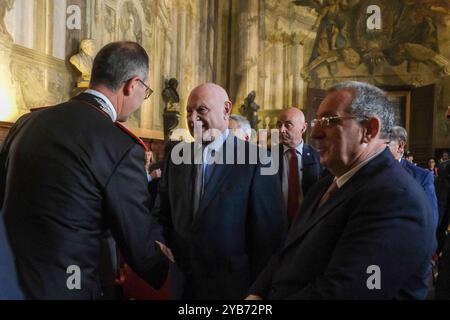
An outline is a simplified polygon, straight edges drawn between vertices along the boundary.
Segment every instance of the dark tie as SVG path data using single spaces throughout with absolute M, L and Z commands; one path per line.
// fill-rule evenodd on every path
M 195 178 L 194 193 L 193 214 L 194 219 L 196 215 L 200 205 L 200 201 L 202 196 L 203 190 L 203 166 L 202 164 L 198 164 L 194 166 L 196 166 L 195 172 L 196 180 Z
M 336 181 L 333 181 L 333 182 L 329 187 L 325 193 L 322 197 L 319 203 L 317 208 L 319 208 L 328 201 L 331 196 L 338 190 L 338 187 Z
M 212 150 L 211 152 L 211 156 L 210 161 L 211 163 L 207 163 L 205 164 L 203 180 L 203 194 L 205 189 L 205 188 L 208 184 L 212 174 L 212 172 L 214 168 L 214 163 L 212 163 L 212 160 L 215 156 L 215 150 Z
M 300 185 L 299 180 L 298 159 L 296 149 L 289 149 L 291 156 L 289 162 L 288 187 L 288 194 L 287 209 L 289 222 L 292 222 L 297 214 L 299 209 L 299 203 Z

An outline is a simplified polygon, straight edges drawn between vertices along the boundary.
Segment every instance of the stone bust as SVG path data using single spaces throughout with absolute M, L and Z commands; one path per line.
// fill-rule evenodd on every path
M 86 39 L 81 41 L 80 47 L 80 51 L 74 55 L 70 58 L 70 62 L 81 74 L 81 81 L 78 82 L 78 87 L 87 87 L 90 80 L 93 62 L 95 56 L 96 48 L 94 40 L 90 39 Z

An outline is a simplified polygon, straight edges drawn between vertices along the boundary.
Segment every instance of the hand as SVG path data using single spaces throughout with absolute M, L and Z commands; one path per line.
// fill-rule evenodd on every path
M 152 180 L 157 178 L 161 178 L 161 173 L 162 175 L 161 169 L 157 169 L 153 171 L 150 174 L 150 175 L 152 179 Z
M 164 255 L 173 263 L 175 263 L 174 257 L 172 251 L 167 246 L 162 243 L 158 241 L 155 241 L 159 246 Z
M 255 300 L 253 301 L 260 300 L 264 300 L 260 297 L 255 295 L 250 295 L 246 298 L 244 299 L 247 300 Z

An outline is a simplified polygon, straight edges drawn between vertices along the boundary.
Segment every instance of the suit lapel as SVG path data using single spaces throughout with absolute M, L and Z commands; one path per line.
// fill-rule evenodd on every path
M 178 179 L 176 183 L 183 187 L 180 189 L 186 191 L 180 194 L 182 203 L 186 204 L 186 208 L 189 208 L 189 215 L 183 215 L 188 217 L 188 225 L 191 223 L 194 215 L 194 207 L 195 195 L 196 167 L 194 163 L 194 143 L 191 143 L 189 146 L 191 154 L 190 163 L 184 163 L 180 165 L 179 171 L 177 171 Z M 179 155 L 183 158 L 183 153 Z M 183 216 L 179 218 L 184 220 Z
M 303 167 L 313 165 L 316 163 L 313 156 L 309 145 L 304 144 L 302 155 L 302 163 Z
M 200 201 L 199 208 L 196 216 L 196 220 L 200 219 L 205 212 L 205 210 L 220 190 L 221 186 L 223 185 L 224 181 L 230 173 L 233 165 L 232 164 L 228 165 L 226 163 L 226 151 L 227 145 L 234 148 L 235 155 L 236 157 L 236 144 L 234 135 L 230 133 L 222 148 L 215 157 L 222 160 L 222 164 L 214 164 L 212 169 L 211 175 L 205 188 L 204 194 Z
M 301 206 L 300 212 L 289 231 L 286 242 L 286 247 L 299 238 L 302 233 L 302 231 L 307 222 L 309 222 L 309 218 L 313 215 L 316 208 L 320 200 L 330 184 L 332 183 L 332 178 L 330 177 L 325 181 L 321 181 L 322 187 L 318 188 L 318 191 L 313 199 L 309 200 L 305 199 L 305 203 Z
M 329 177 L 325 180 L 323 189 L 318 194 L 310 204 L 306 213 L 307 215 L 304 220 L 300 219 L 298 225 L 296 222 L 296 228 L 291 231 L 286 242 L 285 249 L 308 233 L 314 226 L 334 211 L 334 209 L 347 199 L 353 197 L 354 195 L 368 179 L 370 179 L 372 175 L 380 170 L 380 165 L 387 160 L 389 164 L 392 164 L 393 159 L 388 150 L 387 149 L 376 157 L 361 169 L 335 193 L 330 198 L 327 202 L 323 204 L 321 208 L 315 210 L 321 198 L 332 182 L 333 178 Z
M 302 186 L 303 194 L 305 195 L 309 189 L 310 187 L 316 180 L 314 166 L 317 165 L 316 161 L 314 157 L 310 146 L 305 144 L 303 149 L 302 158 Z
M 284 148 L 282 144 L 279 145 L 279 150 L 278 154 L 279 158 L 279 170 L 278 172 L 281 185 L 283 184 L 283 179 L 284 161 Z

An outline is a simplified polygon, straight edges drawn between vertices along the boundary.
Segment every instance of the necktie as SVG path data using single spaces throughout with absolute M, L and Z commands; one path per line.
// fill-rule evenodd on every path
M 338 190 L 338 185 L 337 187 L 336 181 L 333 181 L 333 182 L 329 187 L 325 193 L 322 197 L 318 205 L 318 208 L 320 208 L 323 204 L 327 202 L 332 195 L 333 194 Z
M 203 188 L 203 181 L 202 183 L 203 177 L 203 171 L 202 164 L 197 164 L 199 165 L 196 165 L 195 173 L 196 179 L 195 178 L 194 193 L 193 213 L 193 217 L 195 218 L 200 205 L 200 201 L 202 196 Z
M 289 151 L 291 155 L 289 162 L 288 187 L 288 193 L 287 210 L 289 222 L 292 222 L 298 212 L 299 208 L 299 203 L 300 185 L 299 180 L 298 159 L 297 154 L 295 149 L 290 149 Z
M 202 196 L 203 196 L 205 189 L 208 184 L 211 177 L 212 172 L 214 168 L 214 164 L 213 160 L 215 156 L 215 149 L 211 150 L 211 155 L 204 165 L 203 180 Z

